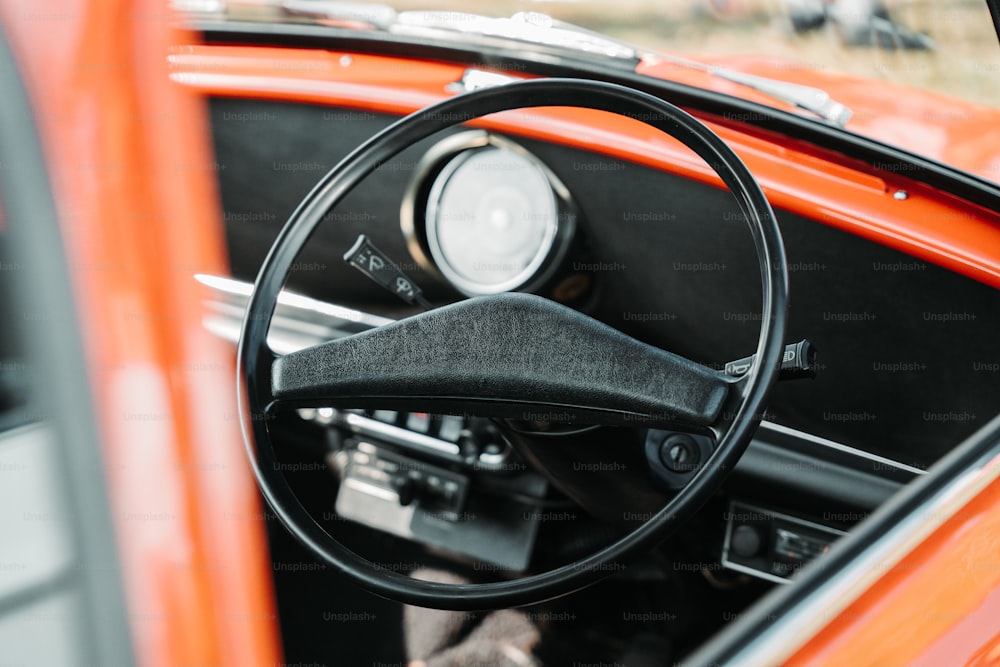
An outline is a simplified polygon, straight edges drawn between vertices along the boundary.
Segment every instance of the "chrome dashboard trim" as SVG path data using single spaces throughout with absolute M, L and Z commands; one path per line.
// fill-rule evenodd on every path
M 395 320 L 283 290 L 280 294 L 268 338 L 269 345 L 277 354 L 286 354 L 334 339 L 387 324 Z M 231 342 L 238 342 L 247 303 L 254 284 L 244 281 L 206 274 L 196 274 L 194 279 L 212 290 L 212 298 L 206 301 L 210 312 L 203 319 L 203 326 L 212 333 Z
M 773 422 L 763 420 L 754 438 L 767 441 L 766 435 L 770 433 L 802 440 L 817 446 L 837 451 L 854 457 L 858 457 L 871 462 L 877 466 L 895 469 L 915 476 L 924 475 L 928 472 L 923 469 L 906 464 L 847 445 Z
M 346 322 L 356 323 L 365 327 L 372 328 L 393 322 L 394 320 L 346 307 L 319 300 L 293 292 L 284 289 L 278 296 L 278 304 L 302 310 L 308 310 Z M 207 274 L 196 274 L 194 278 L 201 283 L 227 295 L 249 298 L 253 291 L 253 283 Z
M 469 92 L 483 88 L 491 87 L 508 84 L 520 80 L 516 77 L 508 75 L 477 68 L 467 68 L 458 82 L 451 83 L 448 87 L 449 92 L 460 93 Z

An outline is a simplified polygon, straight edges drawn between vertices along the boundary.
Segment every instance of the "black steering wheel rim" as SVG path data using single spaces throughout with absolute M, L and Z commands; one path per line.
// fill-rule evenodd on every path
M 238 349 L 237 388 L 241 425 L 247 451 L 260 491 L 286 529 L 315 556 L 375 594 L 410 604 L 443 609 L 470 610 L 527 605 L 577 591 L 617 570 L 635 554 L 653 547 L 704 503 L 738 461 L 760 421 L 770 389 L 776 381 L 784 347 L 788 302 L 788 274 L 783 244 L 774 214 L 757 181 L 729 146 L 701 122 L 675 106 L 650 95 L 614 84 L 574 79 L 541 79 L 478 90 L 442 102 L 397 121 L 348 155 L 315 186 L 286 222 L 261 267 L 247 308 Z M 597 109 L 631 117 L 658 129 L 686 144 L 715 170 L 734 195 L 751 229 L 761 271 L 763 298 L 761 328 L 754 365 L 740 386 L 739 406 L 719 437 L 717 449 L 684 489 L 651 518 L 625 536 L 582 560 L 516 580 L 464 585 L 453 585 L 417 580 L 376 565 L 339 543 L 309 515 L 280 471 L 269 430 L 269 408 L 273 402 L 269 371 L 275 358 L 266 342 L 278 295 L 296 257 L 326 213 L 370 173 L 409 146 L 437 132 L 481 116 L 508 110 L 547 106 Z

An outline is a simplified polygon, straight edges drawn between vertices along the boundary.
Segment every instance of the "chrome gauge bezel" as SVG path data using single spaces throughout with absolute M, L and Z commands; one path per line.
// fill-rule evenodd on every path
M 423 268 L 441 277 L 465 296 L 477 296 L 510 291 L 531 291 L 546 285 L 560 268 L 576 230 L 577 208 L 567 188 L 545 164 L 522 146 L 506 138 L 481 130 L 470 130 L 446 137 L 431 147 L 417 165 L 403 199 L 400 215 L 400 224 L 411 256 Z M 457 161 L 460 156 L 491 148 L 509 151 L 531 163 L 548 183 L 555 207 L 554 223 L 546 233 L 535 255 L 525 268 L 513 277 L 500 283 L 485 284 L 469 279 L 450 266 L 441 248 L 432 222 L 436 213 L 437 199 L 454 171 L 462 165 Z

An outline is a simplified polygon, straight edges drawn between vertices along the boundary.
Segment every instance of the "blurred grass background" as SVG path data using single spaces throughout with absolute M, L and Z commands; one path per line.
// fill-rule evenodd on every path
M 891 19 L 933 37 L 937 47 L 930 51 L 887 50 L 875 47 L 854 47 L 843 44 L 835 27 L 829 24 L 806 34 L 794 33 L 785 0 L 598 0 L 592 1 L 484 0 L 471 4 L 464 0 L 389 0 L 398 9 L 436 9 L 507 17 L 518 11 L 538 11 L 653 50 L 662 50 L 691 56 L 753 54 L 784 57 L 809 67 L 858 75 L 878 81 L 889 80 L 1000 108 L 1000 47 L 985 0 L 885 0 Z

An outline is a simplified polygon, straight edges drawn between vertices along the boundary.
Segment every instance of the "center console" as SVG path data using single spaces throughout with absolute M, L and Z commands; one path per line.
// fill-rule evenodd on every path
M 299 410 L 300 416 L 329 426 L 335 444 L 328 458 L 340 481 L 335 510 L 341 518 L 353 521 L 435 548 L 494 570 L 524 571 L 528 566 L 546 501 L 547 481 L 523 463 L 493 423 L 481 418 L 412 412 L 320 409 Z

